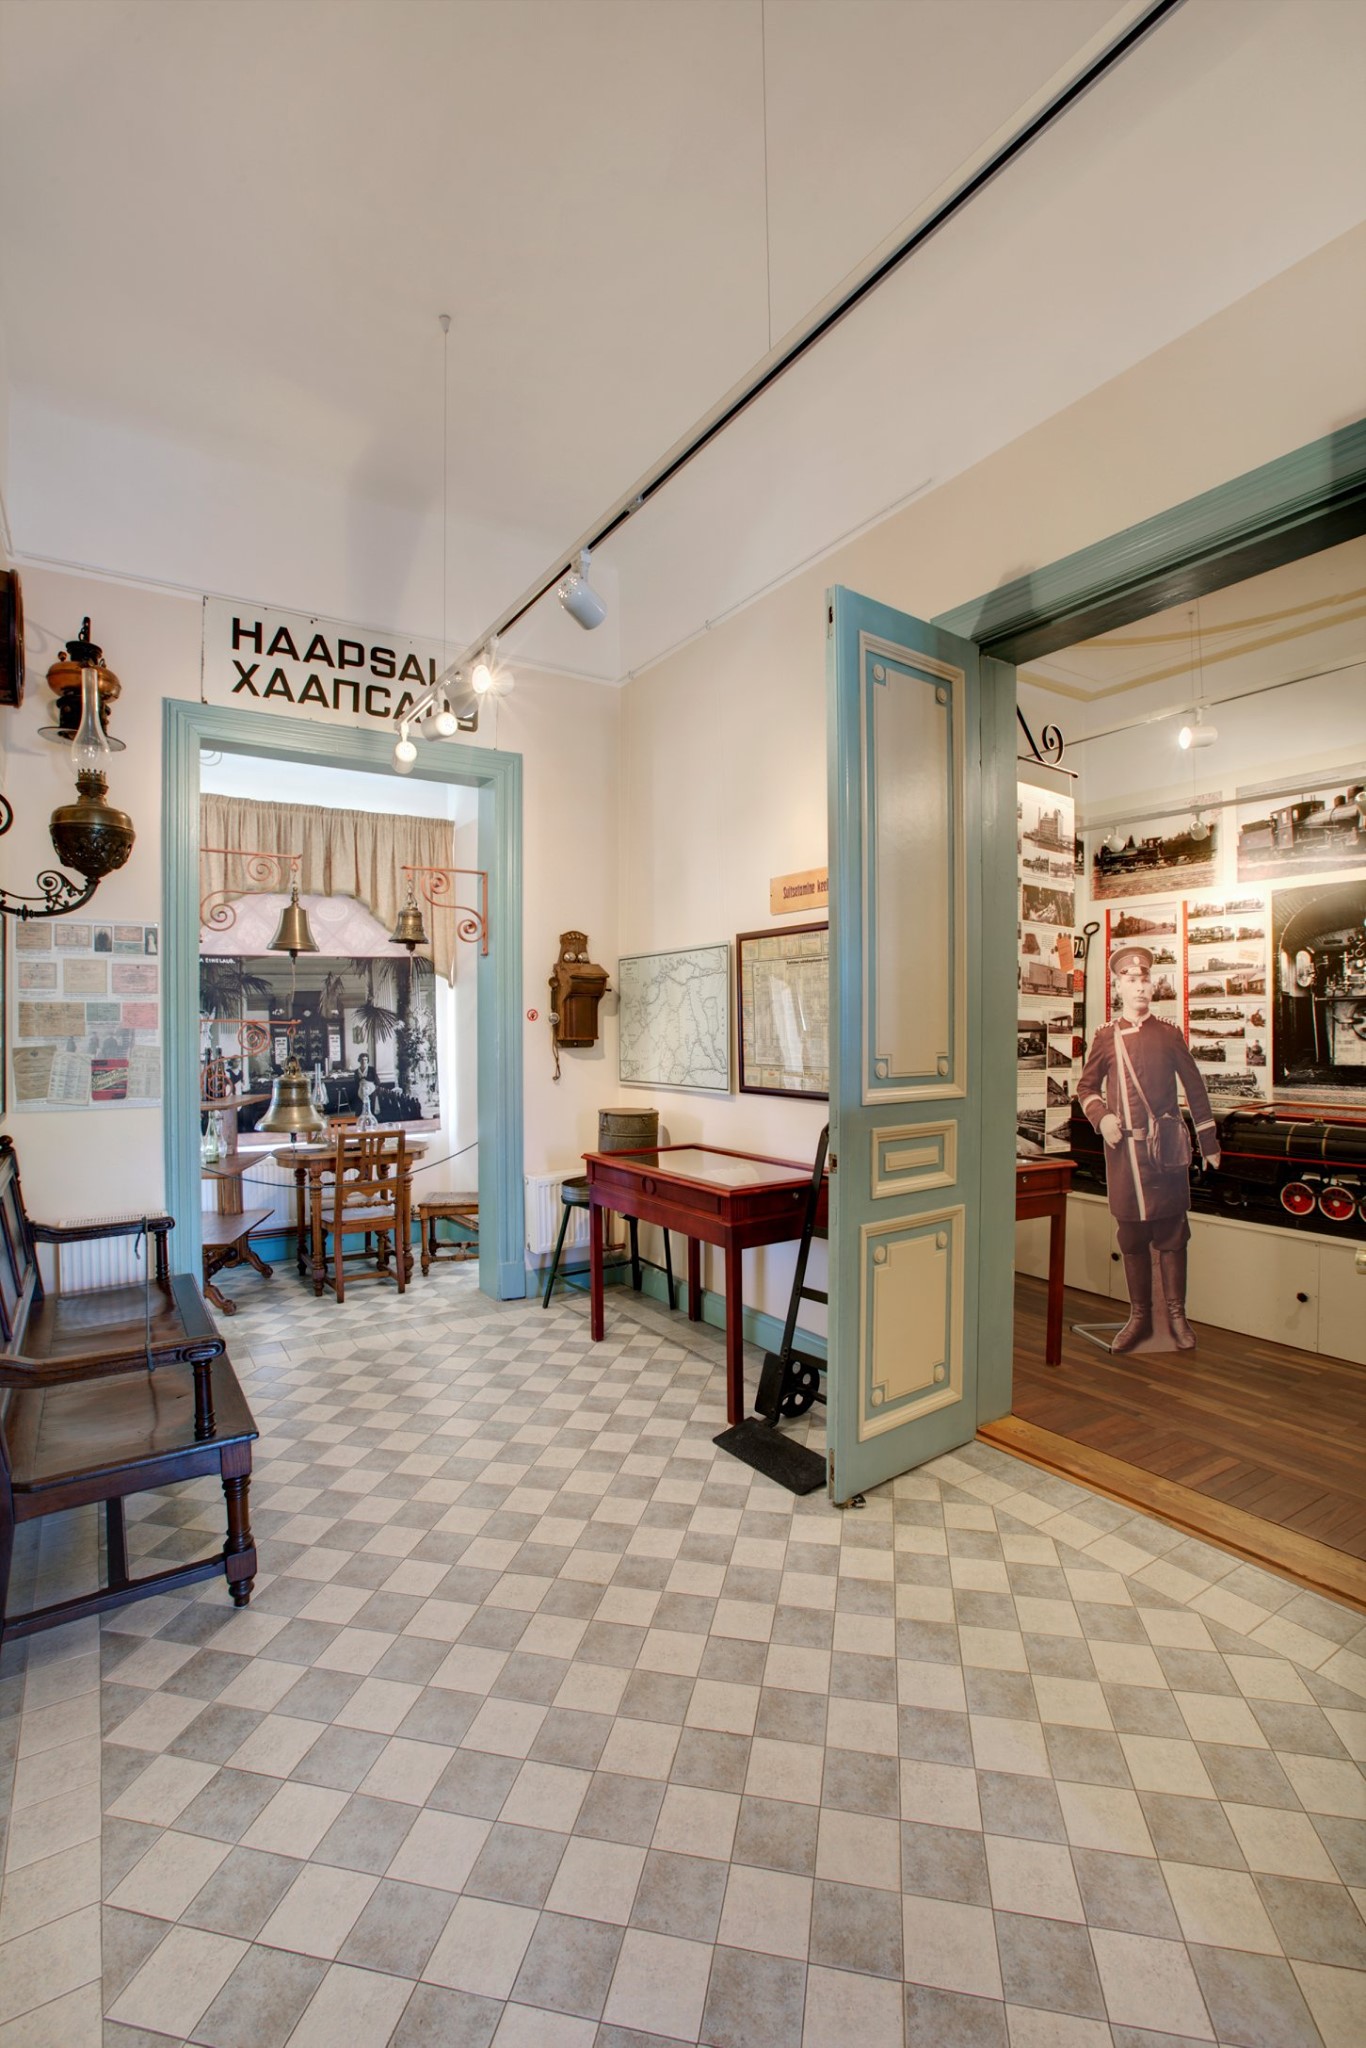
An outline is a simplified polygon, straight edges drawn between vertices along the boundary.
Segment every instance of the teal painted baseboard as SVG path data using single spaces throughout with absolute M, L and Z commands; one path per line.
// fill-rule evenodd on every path
M 745 1341 L 768 1351 L 779 1351 L 784 1328 L 784 1320 L 747 1306 L 743 1312 L 742 1324 Z M 702 1294 L 702 1320 L 711 1326 L 724 1331 L 726 1319 L 724 1296 L 704 1287 Z M 795 1347 L 824 1361 L 827 1355 L 827 1342 L 825 1336 L 802 1330 L 799 1326 L 794 1339 Z M 643 1275 L 643 1291 L 667 1307 L 666 1278 L 660 1270 L 647 1269 Z M 686 1280 L 676 1277 L 675 1285 L 680 1314 L 686 1314 Z

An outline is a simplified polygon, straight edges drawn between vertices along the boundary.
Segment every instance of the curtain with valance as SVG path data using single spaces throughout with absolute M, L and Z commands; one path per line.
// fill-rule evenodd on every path
M 200 800 L 200 847 L 285 854 L 301 853 L 300 895 L 348 895 L 364 903 L 387 932 L 393 928 L 407 892 L 402 866 L 451 867 L 454 863 L 454 824 L 449 820 L 262 802 L 205 793 Z M 234 898 L 261 890 L 289 892 L 289 879 L 263 884 L 248 879 L 242 860 L 200 851 L 200 897 L 218 891 Z M 456 919 L 451 909 L 422 903 L 435 971 L 455 983 Z

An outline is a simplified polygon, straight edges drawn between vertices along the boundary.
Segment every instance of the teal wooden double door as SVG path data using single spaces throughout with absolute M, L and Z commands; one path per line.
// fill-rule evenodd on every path
M 973 1437 L 982 1409 L 1008 1409 L 1013 1224 L 1015 939 L 1013 882 L 1016 826 L 1013 671 L 980 658 L 975 645 L 841 588 L 827 601 L 831 968 L 830 1360 L 827 1389 L 831 1495 L 842 1502 Z

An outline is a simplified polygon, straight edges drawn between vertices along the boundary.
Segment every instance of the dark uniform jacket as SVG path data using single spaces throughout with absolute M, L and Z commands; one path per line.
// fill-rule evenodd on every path
M 1178 1111 L 1177 1080 L 1179 1076 L 1195 1125 L 1202 1156 L 1209 1157 L 1220 1145 L 1204 1080 L 1180 1031 L 1150 1015 L 1137 1027 L 1121 1027 L 1118 1020 L 1103 1025 L 1096 1033 L 1078 1085 L 1081 1110 L 1097 1131 L 1105 1114 L 1116 1115 L 1125 1134 L 1119 1145 L 1105 1147 L 1108 1201 L 1113 1215 L 1121 1222 L 1143 1222 L 1184 1212 L 1189 1206 L 1189 1177 L 1186 1169 L 1160 1172 L 1149 1162 L 1143 1140 L 1149 1119 L 1131 1079 L 1123 1073 L 1115 1046 L 1116 1031 L 1124 1029 L 1124 1049 L 1133 1073 L 1155 1117 Z

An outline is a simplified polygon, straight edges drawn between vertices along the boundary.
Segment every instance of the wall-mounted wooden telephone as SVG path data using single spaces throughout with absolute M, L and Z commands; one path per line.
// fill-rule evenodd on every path
M 576 931 L 561 933 L 559 956 L 550 976 L 550 1024 L 555 1057 L 555 1080 L 560 1078 L 559 1049 L 592 1046 L 599 1036 L 598 1007 L 603 995 L 608 992 L 608 970 L 589 960 L 587 934 Z

